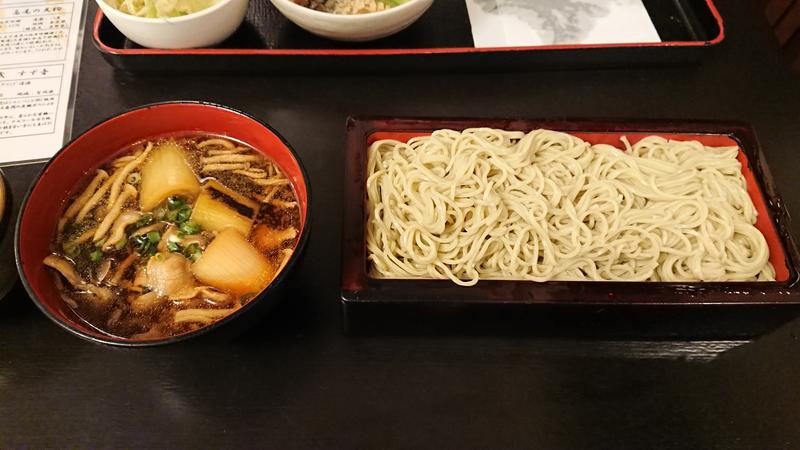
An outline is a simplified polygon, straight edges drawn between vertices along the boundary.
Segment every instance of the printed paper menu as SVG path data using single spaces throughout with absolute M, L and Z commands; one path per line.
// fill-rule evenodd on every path
M 53 155 L 69 137 L 71 122 L 70 108 L 73 97 L 73 81 L 81 34 L 84 2 L 79 0 L 44 1 L 39 0 L 0 0 L 0 163 L 20 162 L 46 159 Z

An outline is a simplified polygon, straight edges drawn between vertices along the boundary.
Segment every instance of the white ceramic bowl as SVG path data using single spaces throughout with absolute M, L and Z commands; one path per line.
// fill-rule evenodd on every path
M 142 18 L 124 13 L 110 6 L 103 0 L 96 0 L 98 5 L 114 26 L 130 40 L 142 46 L 151 48 L 174 49 L 205 47 L 219 43 L 228 37 L 237 29 L 244 19 L 248 6 L 249 0 L 220 0 L 210 7 L 189 15 L 171 18 Z
M 314 10 L 297 4 L 290 0 L 270 0 L 274 6 L 290 20 L 302 28 L 314 34 L 331 39 L 343 41 L 366 41 L 385 37 L 403 30 L 417 20 L 432 4 L 434 0 L 411 0 L 398 6 L 377 12 L 351 15 L 340 15 Z

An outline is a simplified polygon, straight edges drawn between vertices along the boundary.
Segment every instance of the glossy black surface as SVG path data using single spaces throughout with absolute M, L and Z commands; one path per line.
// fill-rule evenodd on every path
M 793 234 L 800 237 L 800 180 L 797 176 L 797 144 L 800 140 L 800 80 L 789 72 L 756 2 L 727 0 L 719 3 L 730 37 L 712 58 L 700 66 L 685 68 L 520 73 L 326 77 L 305 76 L 153 77 L 116 75 L 90 44 L 84 48 L 77 105 L 76 133 L 123 109 L 154 101 L 191 98 L 215 101 L 245 110 L 272 124 L 299 152 L 308 170 L 315 198 L 313 231 L 303 260 L 287 283 L 290 297 L 244 337 L 220 347 L 175 346 L 156 349 L 120 350 L 86 343 L 56 327 L 35 308 L 18 285 L 0 305 L 0 448 L 86 447 L 293 448 L 709 448 L 732 449 L 800 447 L 800 349 L 798 312 L 759 310 L 728 316 L 700 309 L 691 315 L 674 313 L 615 315 L 599 310 L 578 315 L 548 312 L 502 320 L 490 315 L 468 317 L 455 311 L 441 311 L 424 318 L 400 312 L 368 334 L 343 336 L 338 298 L 345 122 L 347 115 L 659 118 L 737 120 L 752 123 L 794 223 Z M 30 180 L 36 169 L 5 169 L 7 176 Z
M 261 71 L 270 73 L 316 71 L 334 72 L 377 71 L 396 72 L 456 70 L 460 69 L 490 71 L 508 69 L 598 67 L 684 63 L 697 61 L 711 53 L 715 45 L 691 45 L 659 46 L 644 48 L 637 44 L 623 45 L 617 48 L 587 48 L 578 46 L 556 51 L 521 51 L 464 52 L 445 54 L 409 53 L 404 50 L 433 48 L 446 49 L 470 49 L 474 47 L 466 3 L 462 0 L 436 0 L 429 10 L 414 24 L 395 35 L 374 41 L 359 43 L 333 41 L 308 33 L 288 20 L 267 0 L 251 1 L 244 23 L 235 33 L 215 48 L 236 51 L 210 59 L 207 55 L 181 52 L 125 52 L 143 48 L 129 40 L 105 18 L 99 24 L 95 44 L 112 65 L 129 72 L 234 73 Z M 715 41 L 721 36 L 721 29 L 707 0 L 642 0 L 662 41 L 703 43 Z M 293 51 L 310 50 L 369 50 L 374 49 L 396 49 L 408 54 L 388 55 L 357 55 L 299 54 Z M 262 54 L 263 50 L 287 50 L 287 54 Z
M 14 209 L 15 204 L 12 198 L 13 189 L 6 179 L 2 171 L 0 171 L 0 214 L 0 301 L 14 285 L 18 278 L 15 268 L 13 244 L 13 222 L 12 217 L 16 217 L 17 210 Z

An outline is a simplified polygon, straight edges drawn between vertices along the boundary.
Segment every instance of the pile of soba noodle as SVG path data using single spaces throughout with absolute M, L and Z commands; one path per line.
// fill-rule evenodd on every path
M 414 138 L 407 143 L 391 140 L 376 141 L 369 149 L 367 190 L 368 196 L 367 249 L 373 277 L 449 279 L 460 285 L 473 285 L 480 279 L 530 280 L 663 281 L 667 282 L 774 280 L 766 239 L 754 225 L 757 213 L 748 194 L 735 147 L 710 148 L 693 141 L 673 141 L 652 135 L 631 146 L 623 137 L 624 151 L 609 145 L 591 145 L 572 135 L 540 129 L 527 133 L 481 128 L 462 131 L 440 130 L 429 136 Z

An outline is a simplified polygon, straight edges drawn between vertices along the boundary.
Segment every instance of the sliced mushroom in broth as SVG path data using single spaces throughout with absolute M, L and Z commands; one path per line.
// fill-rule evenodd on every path
M 82 185 L 66 203 L 45 265 L 53 269 L 62 298 L 81 317 L 97 328 L 112 335 L 129 338 L 155 339 L 186 333 L 219 320 L 236 311 L 267 287 L 282 269 L 294 250 L 300 231 L 300 216 L 296 197 L 289 181 L 274 162 L 242 143 L 218 136 L 198 135 L 157 139 L 136 144 L 101 168 L 87 175 Z

